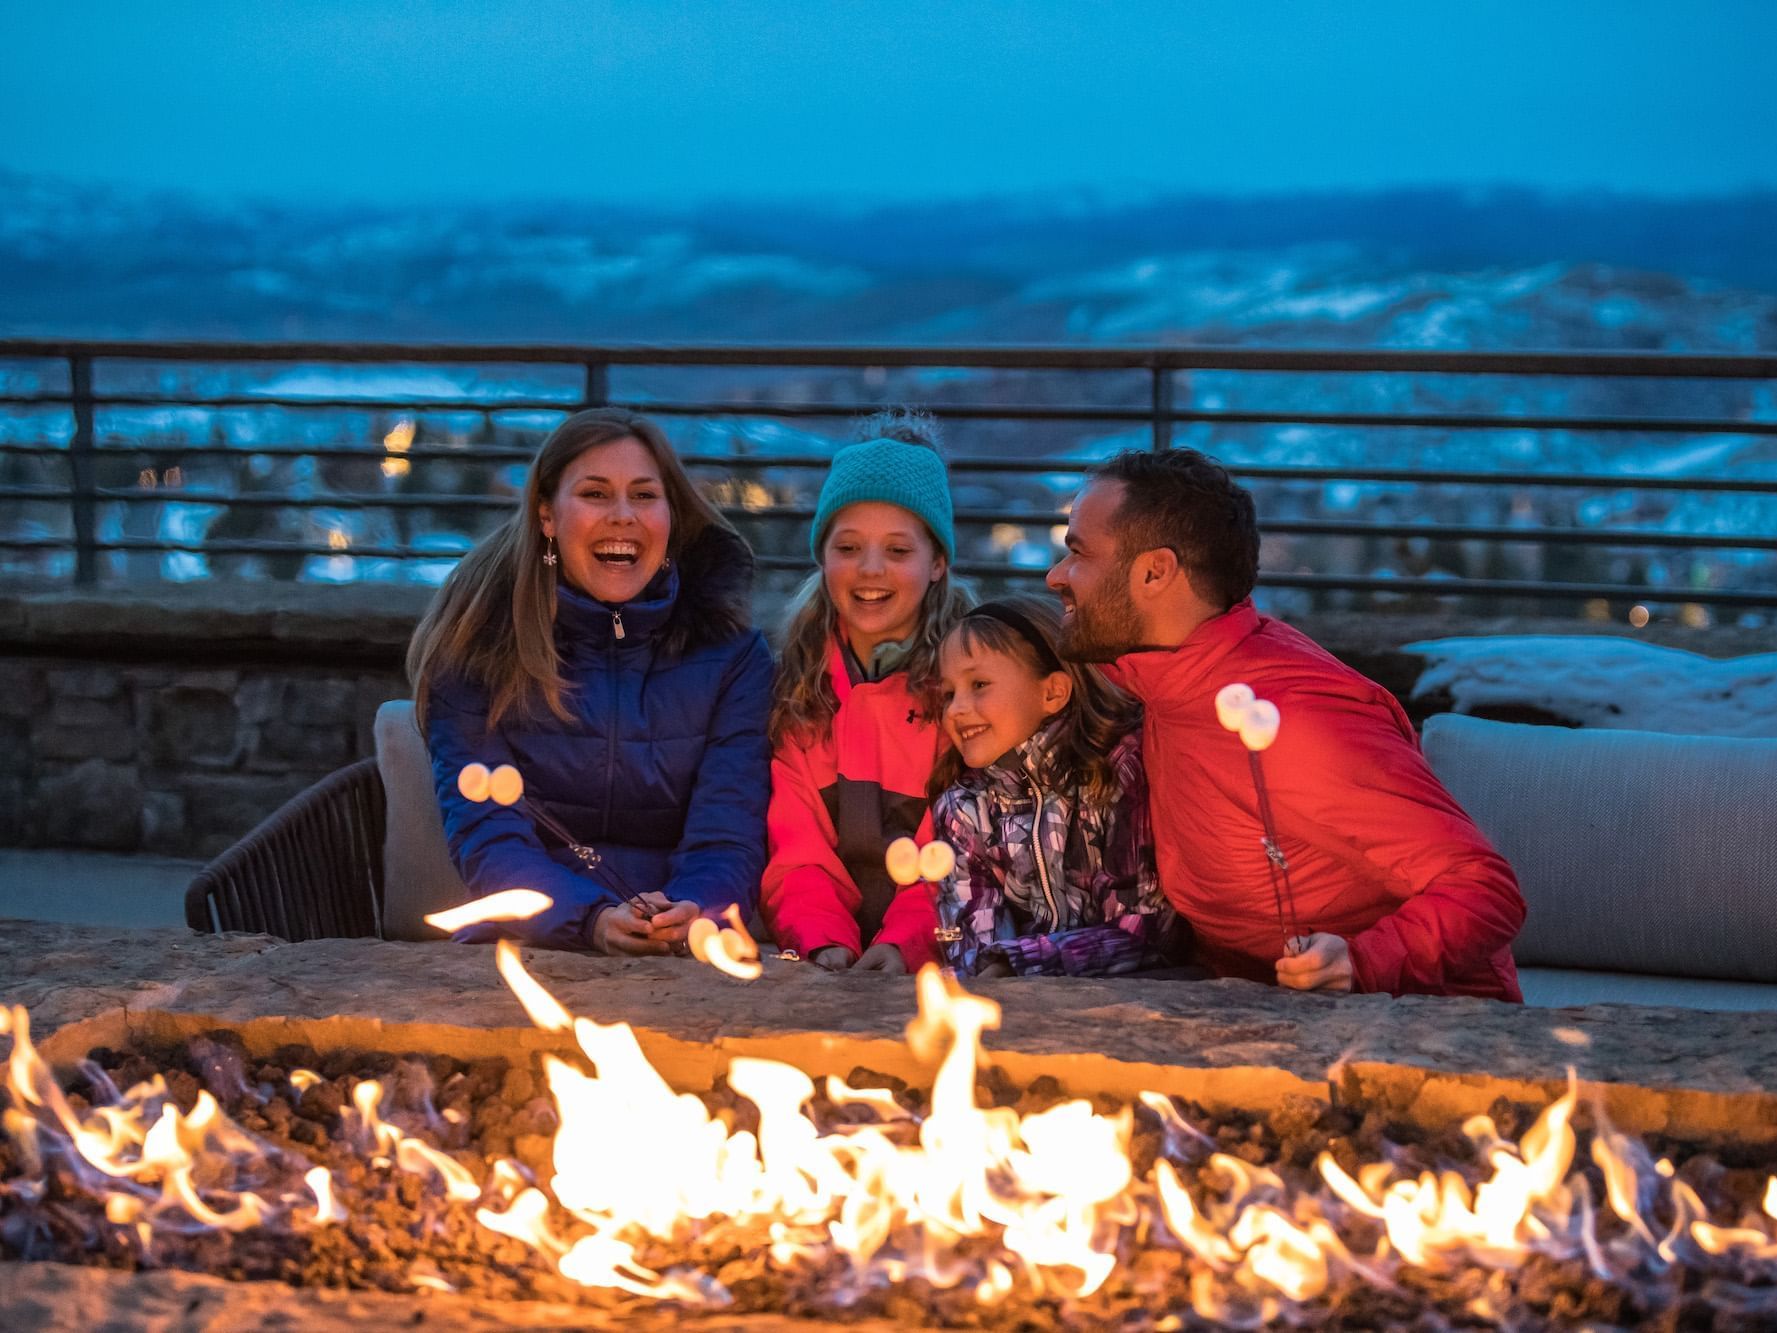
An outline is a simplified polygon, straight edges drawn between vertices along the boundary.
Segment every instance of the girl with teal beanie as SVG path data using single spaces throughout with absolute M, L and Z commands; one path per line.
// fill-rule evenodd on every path
M 861 441 L 839 451 L 822 488 L 811 530 L 811 550 L 820 568 L 804 587 L 786 633 L 769 728 L 774 753 L 768 822 L 769 854 L 760 903 L 765 922 L 779 945 L 828 970 L 910 971 L 935 958 L 936 905 L 924 883 L 901 889 L 887 875 L 883 853 L 896 837 L 930 838 L 927 780 L 948 743 L 937 721 L 938 648 L 971 601 L 950 577 L 956 542 L 948 477 L 930 420 L 901 412 L 865 421 Z

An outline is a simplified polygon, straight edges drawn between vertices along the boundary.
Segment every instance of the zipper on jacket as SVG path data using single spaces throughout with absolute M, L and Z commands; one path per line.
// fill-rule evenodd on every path
M 1033 777 L 1027 777 L 1035 805 L 1031 839 L 1033 852 L 1040 884 L 1050 913 L 1051 931 L 1062 928 L 1043 852 L 1041 833 L 1041 822 L 1044 811 L 1044 802 L 1039 786 Z
M 613 634 L 615 639 L 620 640 L 625 639 L 625 629 L 623 624 L 621 612 L 617 611 L 612 613 L 613 625 Z
M 619 674 L 616 648 L 614 643 L 607 652 L 606 670 L 609 683 L 609 721 L 607 733 L 607 770 L 602 828 L 604 836 L 610 837 L 616 761 L 619 746 L 618 731 L 620 704 Z M 620 622 L 617 627 L 617 637 L 621 637 Z

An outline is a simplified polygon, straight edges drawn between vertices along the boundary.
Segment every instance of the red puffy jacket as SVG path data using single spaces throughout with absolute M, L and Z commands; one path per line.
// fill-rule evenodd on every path
M 1203 625 L 1175 650 L 1139 652 L 1122 657 L 1110 674 L 1145 704 L 1144 741 L 1162 890 L 1195 930 L 1200 960 L 1220 974 L 1272 982 L 1283 947 L 1249 761 L 1241 740 L 1219 724 L 1213 699 L 1224 685 L 1242 681 L 1279 707 L 1282 725 L 1262 761 L 1279 843 L 1288 863 L 1300 929 L 1339 935 L 1348 942 L 1355 990 L 1371 992 L 1461 994 L 1522 1001 L 1510 947 L 1527 911 L 1511 868 L 1431 772 L 1404 711 L 1389 692 L 1340 662 L 1299 631 L 1257 612 L 1249 599 Z
M 923 845 L 932 835 L 926 788 L 933 767 L 948 743 L 940 727 L 925 719 L 902 671 L 876 681 L 852 681 L 843 650 L 836 640 L 830 650 L 829 671 L 839 707 L 827 731 L 805 745 L 792 740 L 779 745 L 772 761 L 772 788 L 767 818 L 769 854 L 761 892 L 760 911 L 776 942 L 807 957 L 820 948 L 839 944 L 858 956 L 867 944 L 894 943 L 911 971 L 936 958 L 936 908 L 931 888 L 923 882 L 901 889 L 887 876 L 886 846 L 898 836 L 913 836 Z

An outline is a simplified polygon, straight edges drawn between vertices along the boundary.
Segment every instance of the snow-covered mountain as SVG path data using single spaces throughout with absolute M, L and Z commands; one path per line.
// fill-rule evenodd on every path
M 0 335 L 481 341 L 900 341 L 1062 343 L 1157 341 L 1355 346 L 1646 348 L 1747 351 L 1777 346 L 1777 195 L 1685 201 L 1426 191 L 1281 199 L 993 200 L 939 207 L 705 206 L 670 212 L 583 203 L 416 209 L 284 207 L 82 186 L 0 172 Z
M 528 342 L 1178 343 L 1308 347 L 1653 349 L 1747 353 L 1777 351 L 1777 194 L 1687 201 L 1428 191 L 1286 199 L 1018 199 L 938 207 L 706 206 L 670 212 L 586 203 L 437 209 L 287 207 L 83 187 L 0 172 L 0 336 Z M 436 577 L 488 521 L 489 510 L 230 510 L 227 498 L 250 490 L 478 494 L 512 491 L 517 476 L 447 461 L 387 461 L 373 449 L 399 416 L 379 409 L 107 409 L 100 426 L 111 442 L 231 444 L 243 454 L 180 469 L 180 501 L 105 505 L 106 535 L 182 541 L 285 539 L 357 548 L 409 543 L 441 555 L 426 564 L 325 556 L 271 570 L 286 577 Z M 1777 478 L 1777 436 L 1215 425 L 1180 426 L 1176 438 L 1239 464 Z M 1178 378 L 1178 406 L 1205 411 L 1458 411 L 1777 420 L 1777 384 L 1199 372 Z M 1387 485 L 1261 482 L 1267 516 L 1754 533 L 1777 531 L 1777 496 Z M 1267 541 L 1268 568 L 1721 587 L 1777 584 L 1771 552 L 1653 552 L 1550 546 L 1535 551 L 1406 540 L 1285 537 Z M 610 386 L 618 398 L 993 403 L 1146 405 L 1146 379 L 925 370 L 862 379 L 856 371 L 617 370 Z M 577 368 L 112 365 L 103 387 L 186 400 L 235 393 L 269 398 L 578 400 Z M 1149 437 L 1086 423 L 955 422 L 951 445 L 964 454 L 1080 462 Z M 826 453 L 839 424 L 742 416 L 669 421 L 678 444 L 691 454 Z M 402 427 L 422 443 L 532 443 L 554 418 L 544 411 L 479 414 L 428 410 Z M 1051 476 L 958 475 L 959 504 L 978 509 L 1052 507 L 1074 483 L 1063 470 Z M 973 556 L 1039 567 L 1052 551 L 1041 526 L 998 524 L 966 533 Z M 372 445 L 362 462 L 272 461 L 253 449 L 304 442 Z M 65 409 L 0 413 L 0 439 L 65 439 Z M 66 506 L 0 504 L 0 531 L 52 535 L 66 522 Z M 56 366 L 0 361 L 0 387 L 16 392 L 55 390 Z M 810 473 L 752 474 L 776 508 L 809 502 Z M 161 572 L 182 578 L 218 571 L 204 555 L 172 555 Z M 801 545 L 760 518 L 761 547 L 794 555 Z M 20 484 L 57 484 L 62 473 L 1 462 Z M 126 455 L 102 485 L 129 486 L 144 460 Z

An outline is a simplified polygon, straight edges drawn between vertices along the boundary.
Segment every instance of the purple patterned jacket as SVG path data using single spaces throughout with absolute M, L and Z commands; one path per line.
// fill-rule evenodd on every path
M 1045 781 L 1060 724 L 1052 722 L 996 764 L 968 772 L 933 804 L 934 835 L 952 844 L 958 857 L 955 872 L 938 886 L 939 940 L 947 962 L 960 976 L 973 976 L 995 960 L 1005 962 L 1015 974 L 1110 975 L 1168 963 L 1181 954 L 1177 916 L 1160 890 L 1151 835 L 1138 730 L 1122 739 L 1110 755 L 1122 794 L 1104 807 L 1082 801 L 1077 786 L 1060 789 Z

